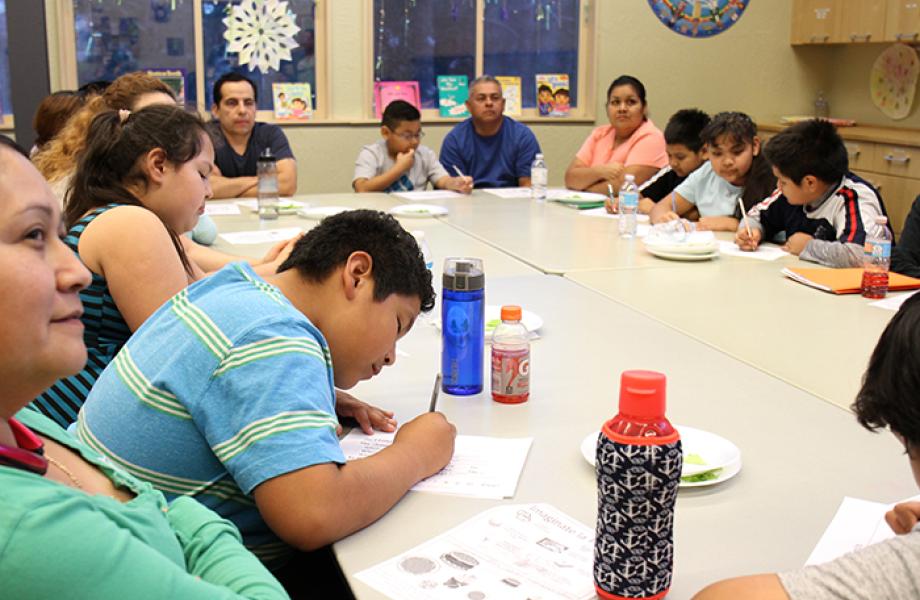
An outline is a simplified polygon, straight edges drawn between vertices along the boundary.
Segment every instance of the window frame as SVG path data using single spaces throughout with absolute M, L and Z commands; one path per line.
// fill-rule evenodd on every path
M 595 50 L 597 29 L 592 0 L 579 0 L 579 11 L 581 23 L 579 29 L 578 66 L 578 83 L 577 92 L 580 106 L 573 108 L 568 117 L 557 118 L 539 116 L 537 108 L 523 108 L 520 116 L 513 119 L 524 122 L 547 124 L 576 123 L 594 122 L 596 118 L 595 98 L 596 72 Z M 374 63 L 374 41 L 375 37 L 374 0 L 363 0 L 364 30 L 366 39 L 364 78 L 366 83 L 363 92 L 365 118 L 377 122 L 373 111 Z M 475 71 L 475 77 L 482 75 L 484 64 L 485 10 L 485 0 L 476 0 Z M 438 109 L 421 109 L 422 118 L 425 123 L 456 123 L 465 119 L 455 117 L 441 117 Z M 510 73 L 490 73 L 490 75 L 514 75 Z M 522 78 L 521 86 L 526 85 Z
M 72 0 L 51 0 L 55 9 L 56 19 L 48 24 L 48 46 L 49 56 L 58 56 L 57 69 L 52 68 L 51 77 L 52 89 L 75 89 L 79 87 L 76 50 L 75 17 Z M 258 121 L 294 127 L 326 122 L 332 120 L 329 102 L 331 97 L 328 78 L 327 26 L 327 1 L 316 0 L 314 20 L 314 59 L 316 67 L 316 87 L 317 105 L 310 120 L 306 122 L 276 121 L 272 110 L 258 110 L 256 116 Z M 195 66 L 197 74 L 205 73 L 202 7 L 204 0 L 186 0 L 192 3 L 193 19 Z M 210 116 L 212 107 L 205 105 L 205 82 L 203 76 L 196 76 L 196 109 L 201 115 Z M 264 95 L 272 90 L 260 90 Z

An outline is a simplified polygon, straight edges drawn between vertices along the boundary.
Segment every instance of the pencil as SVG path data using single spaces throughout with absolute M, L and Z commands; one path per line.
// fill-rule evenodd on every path
M 749 240 L 753 241 L 752 231 L 744 208 L 743 202 L 741 196 L 738 199 L 738 204 L 741 211 L 742 218 L 748 235 L 749 236 Z
M 429 409 L 428 413 L 429 412 L 434 412 L 435 411 L 439 394 L 442 376 L 439 372 L 435 379 L 434 388 L 432 392 Z

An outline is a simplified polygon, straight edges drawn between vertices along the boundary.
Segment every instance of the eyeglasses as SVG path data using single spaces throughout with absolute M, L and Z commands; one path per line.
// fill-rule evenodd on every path
M 423 131 L 419 131 L 418 134 L 407 133 L 409 132 L 396 134 L 399 137 L 405 141 L 410 142 L 414 140 L 420 141 L 424 138 L 425 134 Z

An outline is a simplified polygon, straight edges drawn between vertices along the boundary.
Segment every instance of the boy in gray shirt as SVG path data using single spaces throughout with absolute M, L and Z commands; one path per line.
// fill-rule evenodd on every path
M 421 130 L 420 113 L 417 108 L 402 100 L 396 100 L 389 103 L 383 113 L 381 128 L 382 139 L 373 144 L 364 146 L 357 157 L 352 185 L 356 192 L 387 192 L 425 190 L 429 182 L 437 189 L 446 189 L 469 194 L 472 189 L 472 178 L 463 176 L 452 177 L 439 162 L 435 153 L 429 147 L 419 145 L 424 134 Z
M 830 562 L 780 574 L 763 574 L 720 581 L 699 592 L 693 600 L 723 600 L 743 598 L 762 600 L 887 600 L 920 598 L 920 502 L 903 502 L 886 514 L 886 522 L 898 536 L 845 555 Z M 920 485 L 920 400 L 916 397 L 920 383 L 920 309 L 920 293 L 906 301 L 884 331 L 871 357 L 862 386 L 852 407 L 860 424 L 870 430 L 889 429 L 905 447 L 916 482 Z

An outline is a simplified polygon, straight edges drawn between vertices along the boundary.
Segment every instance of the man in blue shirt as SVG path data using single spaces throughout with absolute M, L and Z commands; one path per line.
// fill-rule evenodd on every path
M 212 114 L 215 120 L 209 127 L 215 142 L 215 166 L 210 178 L 214 198 L 252 197 L 257 195 L 257 159 L 268 148 L 277 161 L 279 196 L 291 196 L 296 193 L 297 177 L 295 159 L 287 139 L 280 127 L 269 123 L 256 122 L 257 88 L 251 80 L 237 73 L 231 72 L 219 78 L 214 84 Z
M 441 147 L 440 160 L 445 169 L 459 176 L 456 169 L 473 178 L 475 188 L 517 187 L 530 187 L 530 168 L 536 154 L 542 152 L 532 131 L 525 125 L 503 115 L 505 104 L 500 83 L 492 76 L 484 75 L 473 81 L 466 105 L 472 117 L 454 127 L 445 138 Z

